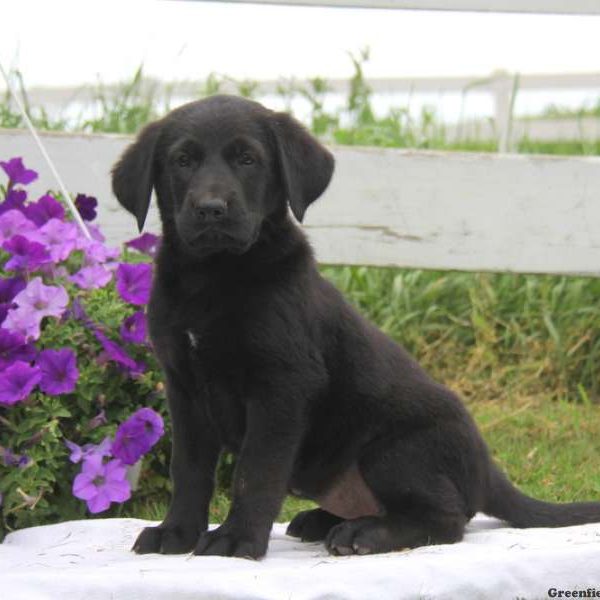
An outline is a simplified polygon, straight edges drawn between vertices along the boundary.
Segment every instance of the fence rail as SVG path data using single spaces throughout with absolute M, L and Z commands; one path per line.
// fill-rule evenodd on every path
M 414 267 L 418 268 L 600 275 L 600 157 L 555 157 L 406 151 L 391 149 L 335 147 L 337 166 L 332 186 L 308 212 L 305 227 L 322 263 Z M 112 243 L 121 242 L 136 235 L 134 220 L 122 210 L 110 192 L 109 169 L 131 139 L 127 136 L 43 134 L 43 140 L 70 190 L 97 195 L 100 203 L 99 222 Z M 24 156 L 26 163 L 40 170 L 42 184 L 52 186 L 52 179 L 28 133 L 0 129 L 0 157 Z M 158 215 L 153 209 L 147 226 L 151 230 L 158 231 Z M 46 190 L 38 184 L 36 192 L 42 193 Z
M 310 6 L 345 8 L 409 9 L 421 10 L 496 12 L 533 13 L 559 14 L 600 15 L 600 7 L 597 0 L 220 0 L 225 2 L 301 5 Z
M 412 94 L 425 93 L 462 93 L 466 99 L 470 92 L 488 93 L 493 97 L 494 113 L 493 119 L 466 120 L 457 124 L 445 124 L 445 131 L 449 140 L 472 139 L 501 140 L 500 150 L 507 151 L 519 140 L 526 136 L 538 140 L 554 140 L 558 139 L 585 140 L 600 139 L 600 117 L 550 119 L 537 118 L 527 119 L 511 118 L 510 109 L 515 75 L 498 70 L 488 76 L 375 78 L 366 81 L 374 93 L 382 95 L 398 93 Z M 570 74 L 527 74 L 519 75 L 517 92 L 540 90 L 594 90 L 600 93 L 600 73 L 574 73 Z M 50 114 L 61 110 L 72 101 L 86 106 L 94 101 L 94 90 L 88 86 L 57 88 L 35 87 L 28 90 L 28 99 L 31 106 L 44 106 Z M 167 85 L 149 79 L 145 84 L 148 94 L 175 98 L 179 101 L 198 98 L 202 85 L 198 82 L 178 82 Z M 305 80 L 268 80 L 256 82 L 256 94 L 259 98 L 276 94 L 282 88 L 310 89 L 311 83 Z M 331 93 L 347 96 L 349 87 L 348 80 L 332 79 L 327 81 L 327 88 Z M 224 79 L 222 83 L 222 91 L 228 93 L 238 92 L 235 81 Z M 105 86 L 103 92 L 108 95 L 118 93 L 118 86 Z

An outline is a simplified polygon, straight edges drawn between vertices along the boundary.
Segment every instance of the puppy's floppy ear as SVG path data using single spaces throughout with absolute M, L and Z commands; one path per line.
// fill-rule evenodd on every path
M 148 212 L 151 195 L 155 179 L 155 149 L 162 123 L 158 121 L 147 125 L 140 133 L 134 143 L 129 146 L 113 168 L 112 173 L 112 186 L 113 192 L 122 206 L 136 217 L 139 231 L 141 232 Z
M 274 133 L 278 149 L 279 166 L 285 191 L 291 210 L 298 221 L 302 222 L 306 209 L 313 202 L 325 191 L 331 179 L 334 168 L 334 159 L 332 154 L 299 123 L 289 115 L 285 113 L 273 113 L 272 128 Z

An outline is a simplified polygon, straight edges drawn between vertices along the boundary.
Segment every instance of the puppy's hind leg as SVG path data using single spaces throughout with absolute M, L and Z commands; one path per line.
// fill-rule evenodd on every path
M 407 512 L 390 514 L 380 517 L 365 517 L 344 521 L 330 530 L 325 541 L 326 548 L 332 555 L 367 554 L 383 553 L 433 544 L 453 543 L 461 540 L 467 519 L 461 514 L 442 514 L 431 511 L 421 511 L 420 515 Z
M 318 508 L 311 510 L 303 511 L 297 514 L 288 526 L 286 534 L 293 537 L 297 537 L 304 541 L 311 542 L 324 540 L 331 529 L 344 520 L 340 517 L 336 516 L 322 509 Z
M 422 446 L 398 442 L 387 449 L 380 448 L 361 461 L 360 468 L 367 484 L 382 506 L 382 514 L 378 516 L 366 516 L 344 521 L 330 529 L 325 542 L 326 547 L 331 554 L 337 555 L 381 553 L 433 544 L 453 543 L 461 540 L 468 518 L 464 502 L 451 479 L 436 468 L 429 450 Z

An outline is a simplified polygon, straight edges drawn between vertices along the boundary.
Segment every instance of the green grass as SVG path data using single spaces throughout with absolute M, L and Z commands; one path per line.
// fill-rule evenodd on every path
M 409 349 L 433 376 L 458 392 L 474 415 L 498 462 L 524 491 L 539 498 L 564 501 L 600 498 L 600 279 L 384 269 L 358 267 L 323 267 L 323 271 L 366 316 Z M 368 55 L 351 56 L 354 70 L 343 118 L 323 110 L 328 82 L 316 77 L 306 88 L 282 84 L 280 94 L 288 100 L 298 95 L 308 100 L 312 108 L 309 126 L 326 140 L 342 144 L 490 152 L 496 149 L 495 141 L 464 140 L 450 144 L 442 125 L 431 110 L 424 110 L 418 119 L 411 118 L 408 107 L 396 108 L 383 117 L 376 117 L 371 109 L 370 90 L 362 69 Z M 143 79 L 141 67 L 130 82 L 125 82 L 114 96 L 98 85 L 95 95 L 103 110 L 97 119 L 72 123 L 50 120 L 42 109 L 26 106 L 39 128 L 133 133 L 149 120 L 167 112 L 170 98 L 161 96 Z M 566 141 L 545 142 L 523 139 L 518 146 L 519 153 L 600 155 L 600 142 Z M 124 515 L 160 520 L 169 501 L 166 489 L 159 497 L 138 496 L 122 510 Z M 0 102 L 0 127 L 19 127 L 23 124 L 8 98 Z M 222 521 L 230 502 L 221 491 L 211 505 L 211 521 Z M 288 521 L 295 512 L 310 507 L 311 503 L 288 498 L 279 519 Z M 199 90 L 199 97 L 219 92 L 226 78 L 213 76 Z M 257 90 L 251 81 L 238 82 L 238 93 L 251 97 Z M 25 87 L 17 74 L 22 96 L 26 99 Z

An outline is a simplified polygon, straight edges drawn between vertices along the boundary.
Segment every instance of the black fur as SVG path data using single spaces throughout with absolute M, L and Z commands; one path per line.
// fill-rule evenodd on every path
M 266 553 L 270 529 L 287 492 L 315 499 L 323 508 L 298 515 L 289 526 L 289 534 L 311 540 L 322 539 L 333 554 L 388 552 L 398 548 L 459 541 L 468 520 L 479 510 L 495 515 L 519 527 L 557 526 L 600 521 L 600 503 L 556 505 L 528 498 L 515 489 L 494 465 L 471 417 L 453 392 L 432 380 L 401 347 L 360 316 L 319 273 L 305 237 L 289 215 L 288 206 L 300 221 L 309 205 L 325 191 L 333 172 L 333 156 L 293 119 L 241 98 L 218 96 L 181 107 L 144 130 L 114 168 L 113 187 L 118 200 L 144 225 L 152 188 L 156 190 L 164 232 L 149 309 L 150 334 L 164 373 L 173 428 L 172 501 L 163 524 L 143 530 L 133 548 L 137 552 L 190 552 L 258 558 Z M 207 517 L 218 455 L 226 447 L 238 455 L 230 514 L 216 531 L 207 532 Z

